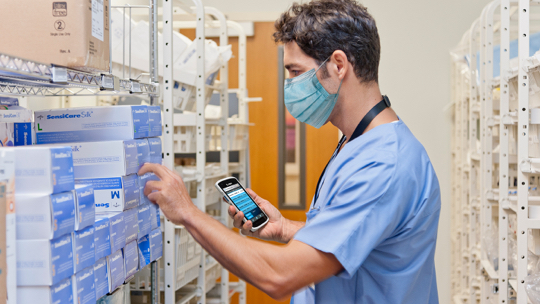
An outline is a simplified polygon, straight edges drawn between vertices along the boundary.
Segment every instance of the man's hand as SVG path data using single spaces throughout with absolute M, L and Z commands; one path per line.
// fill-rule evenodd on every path
M 138 174 L 142 175 L 148 172 L 153 172 L 161 181 L 148 181 L 144 190 L 144 195 L 146 195 L 151 202 L 158 204 L 165 217 L 176 224 L 184 224 L 185 218 L 198 209 L 193 203 L 183 181 L 179 175 L 165 167 L 158 164 L 147 163 L 139 170 Z
M 248 193 L 255 201 L 260 208 L 268 215 L 269 219 L 268 223 L 266 225 L 254 232 L 251 232 L 252 224 L 250 220 L 243 223 L 242 220 L 244 216 L 243 212 L 237 212 L 234 206 L 230 205 L 228 210 L 229 214 L 233 220 L 233 226 L 241 230 L 242 234 L 245 235 L 255 237 L 266 240 L 281 242 L 289 242 L 283 239 L 285 230 L 286 220 L 276 208 L 268 201 L 260 197 L 251 189 L 246 189 Z

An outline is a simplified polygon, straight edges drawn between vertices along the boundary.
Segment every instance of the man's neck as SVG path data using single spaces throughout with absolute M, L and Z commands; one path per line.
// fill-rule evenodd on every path
M 335 126 L 340 129 L 343 134 L 349 139 L 360 122 L 369 111 L 378 103 L 382 100 L 382 96 L 379 87 L 377 83 L 363 84 L 356 83 L 342 88 L 336 106 L 329 120 Z M 365 131 L 366 132 L 379 125 L 391 122 L 398 119 L 396 114 L 391 108 L 387 108 L 380 113 L 368 126 Z

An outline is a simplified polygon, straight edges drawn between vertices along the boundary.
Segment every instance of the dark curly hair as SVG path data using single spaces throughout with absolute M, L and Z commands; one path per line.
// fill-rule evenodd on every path
M 275 21 L 276 31 L 273 35 L 275 42 L 287 43 L 293 41 L 309 56 L 313 58 L 320 64 L 329 57 L 336 50 L 342 50 L 353 67 L 357 78 L 362 82 L 368 83 L 372 81 L 378 82 L 378 69 L 380 58 L 380 41 L 376 23 L 372 16 L 368 13 L 367 8 L 353 0 L 316 0 L 303 4 L 295 3 Z M 322 67 L 323 72 L 327 75 L 326 67 Z

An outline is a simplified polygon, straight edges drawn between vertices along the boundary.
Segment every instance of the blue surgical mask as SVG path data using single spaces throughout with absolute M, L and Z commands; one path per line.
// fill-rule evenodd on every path
M 299 76 L 285 80 L 284 93 L 284 103 L 291 115 L 298 120 L 314 127 L 319 128 L 325 124 L 329 117 L 336 103 L 343 79 L 340 83 L 337 94 L 329 94 L 321 84 L 316 75 L 317 71 L 326 63 L 327 59 L 317 69 L 313 69 Z

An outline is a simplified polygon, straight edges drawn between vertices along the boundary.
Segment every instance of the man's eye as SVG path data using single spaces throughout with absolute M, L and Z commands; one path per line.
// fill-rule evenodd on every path
M 296 70 L 293 70 L 292 73 L 294 76 L 299 76 L 301 74 L 300 71 Z

